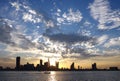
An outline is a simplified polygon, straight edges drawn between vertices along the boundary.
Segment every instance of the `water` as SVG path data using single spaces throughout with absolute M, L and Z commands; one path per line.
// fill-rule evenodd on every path
M 28 71 L 24 72 L 26 71 L 19 72 L 15 72 L 7 71 L 9 72 L 5 71 L 7 72 L 0 72 L 0 81 L 120 81 L 120 71 L 89 71 L 75 72 L 71 71 L 73 72 L 67 71 L 69 72 L 65 71 L 67 72 L 61 72 L 51 71 L 51 74 L 46 74 L 43 72 L 32 71 L 30 72 L 31 71 L 27 72 Z

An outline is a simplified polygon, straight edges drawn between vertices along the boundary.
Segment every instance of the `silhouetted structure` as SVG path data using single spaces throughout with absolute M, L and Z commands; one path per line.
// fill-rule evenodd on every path
M 44 69 L 48 69 L 47 70 L 49 69 L 49 64 L 50 63 L 46 62 L 44 64 Z
M 80 66 L 78 66 L 78 71 L 80 68 Z
M 50 62 L 48 57 L 48 67 L 50 67 Z
M 35 68 L 34 69 L 34 64 L 30 64 L 27 62 L 28 63 L 24 65 L 24 70 L 31 71 L 29 70 L 34 70 Z
M 73 62 L 70 67 L 70 70 L 75 70 L 74 63 L 75 62 Z
M 95 63 L 93 64 L 92 65 L 92 70 L 97 70 L 96 63 Z
M 16 57 L 16 70 L 20 70 L 20 57 Z
M 40 66 L 44 65 L 43 64 L 43 60 L 41 58 L 40 60 Z
M 118 70 L 118 67 L 110 67 L 109 70 Z
M 3 68 L 4 67 L 0 66 L 0 70 L 3 70 Z
M 59 62 L 56 62 L 56 67 L 58 70 L 59 66 Z
M 82 67 L 78 66 L 78 69 L 75 69 L 75 63 L 74 62 L 70 65 L 70 69 L 64 67 L 60 69 L 59 68 L 59 61 L 58 63 L 57 61 L 55 66 L 50 66 L 50 62 L 48 58 L 48 61 L 43 64 L 43 60 L 40 59 L 40 63 L 38 64 L 37 65 L 35 68 L 34 64 L 26 63 L 28 64 L 21 65 L 20 62 L 20 57 L 18 57 L 20 56 L 16 57 L 16 65 L 15 69 L 11 69 L 10 67 L 2 68 L 4 67 L 0 66 L 0 71 L 16 71 L 14 70 L 23 71 L 120 71 L 120 69 L 117 68 L 119 67 L 109 67 L 109 69 L 97 69 L 97 64 L 95 63 L 92 64 L 92 68 L 90 69 L 83 69 Z

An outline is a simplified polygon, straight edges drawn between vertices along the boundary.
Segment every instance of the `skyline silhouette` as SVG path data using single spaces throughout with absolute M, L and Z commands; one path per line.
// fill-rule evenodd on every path
M 109 69 L 99 69 L 99 67 L 97 67 L 97 63 L 93 63 L 91 66 L 91 68 L 87 68 L 85 69 L 81 67 L 83 66 L 80 67 L 79 65 L 77 69 L 75 66 L 75 63 L 73 62 L 70 66 L 69 68 L 65 68 L 64 66 L 61 68 L 59 68 L 59 62 L 57 62 L 56 61 L 55 66 L 51 65 L 48 57 L 48 61 L 43 63 L 43 61 L 44 60 L 40 59 L 39 64 L 38 63 L 35 67 L 34 64 L 30 64 L 29 62 L 25 63 L 27 64 L 21 65 L 21 61 L 22 61 L 20 56 L 17 56 L 16 59 L 16 67 L 12 69 L 12 68 L 9 67 L 3 68 L 1 65 L 0 68 L 1 71 L 8 70 L 13 71 L 11 70 L 16 71 L 119 71 L 120 69 L 118 67 L 114 66 L 109 67 Z

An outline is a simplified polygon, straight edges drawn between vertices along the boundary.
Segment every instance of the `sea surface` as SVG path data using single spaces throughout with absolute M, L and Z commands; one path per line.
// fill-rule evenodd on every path
M 45 74 L 44 72 L 34 71 L 22 71 L 18 72 L 12 71 L 1 71 L 0 74 L 0 81 L 120 81 L 120 71 L 82 71 L 76 72 L 78 71 L 74 72 L 76 71 L 65 71 L 59 72 L 61 71 L 51 71 L 51 73 L 49 74 Z

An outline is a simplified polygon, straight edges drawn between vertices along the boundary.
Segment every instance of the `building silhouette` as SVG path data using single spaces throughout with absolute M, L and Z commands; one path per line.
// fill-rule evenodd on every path
M 118 70 L 118 67 L 109 67 L 109 70 Z
M 92 70 L 97 70 L 97 67 L 95 62 L 93 65 L 92 63 Z
M 40 60 L 40 66 L 44 65 L 43 64 L 43 60 L 41 58 Z
M 75 70 L 74 63 L 75 62 L 73 62 L 70 67 L 70 70 Z
M 78 71 L 80 68 L 80 66 L 78 66 Z
M 35 70 L 34 64 L 31 64 L 27 62 L 28 63 L 24 65 L 23 69 L 28 71 L 33 70 Z
M 48 67 L 50 67 L 50 62 L 48 57 Z
M 97 69 L 97 64 L 95 63 L 94 62 L 91 66 L 93 67 L 91 69 L 87 69 L 86 67 L 86 69 L 82 69 L 82 67 L 78 66 L 77 70 L 75 67 L 75 63 L 74 62 L 70 65 L 70 69 L 68 68 L 64 68 L 66 67 L 59 68 L 59 62 L 56 62 L 55 66 L 51 65 L 50 64 L 49 58 L 47 62 L 46 63 L 45 61 L 43 65 L 43 61 L 42 59 L 39 60 L 39 64 L 36 65 L 38 66 L 34 66 L 34 64 L 31 64 L 27 62 L 26 64 L 22 65 L 20 63 L 21 59 L 20 56 L 17 56 L 16 59 L 16 67 L 13 69 L 9 67 L 3 68 L 4 67 L 0 66 L 0 71 L 17 71 L 15 70 L 20 71 L 120 71 L 120 69 L 118 67 L 112 66 L 108 68 L 110 69 Z
M 4 67 L 0 66 L 0 70 L 3 70 L 3 68 Z
M 18 57 L 20 56 L 16 57 L 16 70 L 20 70 L 20 57 Z
M 56 69 L 60 68 L 59 67 L 59 62 L 56 62 Z

